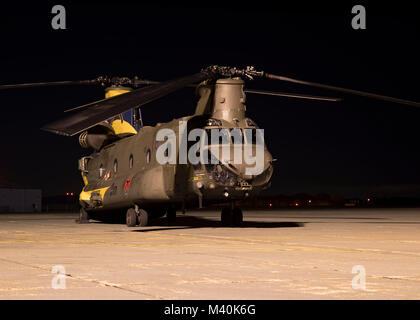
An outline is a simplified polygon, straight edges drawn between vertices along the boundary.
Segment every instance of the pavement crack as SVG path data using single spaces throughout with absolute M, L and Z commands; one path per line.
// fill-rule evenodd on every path
M 107 281 L 103 280 L 92 279 L 84 278 L 79 276 L 75 276 L 69 273 L 65 273 L 65 276 L 72 279 L 89 282 L 98 284 L 102 286 L 114 288 L 128 292 L 139 294 L 150 297 L 151 298 L 161 300 L 165 298 L 159 296 L 127 288 L 125 288 L 117 284 L 111 283 Z M 12 260 L 3 258 L 0 258 L 0 261 L 2 261 L 19 265 L 26 267 L 40 270 L 49 272 L 51 271 L 49 268 L 37 266 L 35 265 L 27 264 Z

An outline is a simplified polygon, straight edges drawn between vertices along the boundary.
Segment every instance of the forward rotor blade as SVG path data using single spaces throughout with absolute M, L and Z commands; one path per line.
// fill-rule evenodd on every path
M 318 96 L 299 94 L 293 93 L 277 92 L 267 91 L 257 90 L 245 89 L 244 91 L 247 93 L 276 96 L 286 97 L 304 99 L 313 100 L 328 101 L 335 102 L 343 100 L 340 98 L 328 97 Z
M 146 104 L 191 84 L 208 79 L 210 75 L 204 71 L 196 74 L 181 78 L 142 88 L 111 98 L 94 102 L 86 106 L 87 109 L 58 121 L 56 121 L 43 127 L 42 129 L 48 131 L 61 135 L 72 136 L 94 126 L 99 123 L 133 108 Z
M 299 84 L 331 90 L 342 92 L 350 94 L 362 96 L 380 100 L 382 100 L 402 104 L 410 105 L 411 106 L 420 107 L 420 103 L 418 102 L 391 97 L 362 91 L 355 90 L 339 87 L 313 82 L 305 81 L 287 77 L 270 74 L 264 74 L 268 78 L 273 79 Z
M 25 88 L 34 87 L 52 86 L 71 85 L 93 85 L 98 84 L 98 82 L 95 78 L 94 80 L 87 80 L 65 81 L 46 82 L 30 83 L 12 84 L 4 85 L 0 85 L 0 90 L 3 89 Z

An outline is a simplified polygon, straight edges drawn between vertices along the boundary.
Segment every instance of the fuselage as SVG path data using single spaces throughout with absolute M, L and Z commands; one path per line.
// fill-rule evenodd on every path
M 268 186 L 272 173 L 271 156 L 264 144 L 264 162 L 261 174 L 253 175 L 246 174 L 246 167 L 252 168 L 256 165 L 249 165 L 242 159 L 244 163 L 226 162 L 223 156 L 223 148 L 227 148 L 232 156 L 239 147 L 242 151 L 245 145 L 253 145 L 253 141 L 247 141 L 244 134 L 242 143 L 226 145 L 222 143 L 214 144 L 209 141 L 205 146 L 210 155 L 198 163 L 192 164 L 187 157 L 187 163 L 180 163 L 179 148 L 182 132 L 180 135 L 180 121 L 188 124 L 198 118 L 192 116 L 179 119 L 152 127 L 142 127 L 138 133 L 109 144 L 85 158 L 86 164 L 86 169 L 83 175 L 86 184 L 80 196 L 80 202 L 85 207 L 99 210 L 105 208 L 110 209 L 119 207 L 124 208 L 136 204 L 140 204 L 144 207 L 162 206 L 198 203 L 197 199 L 201 197 L 204 204 L 215 202 L 222 202 L 241 199 L 252 196 Z M 170 129 L 175 133 L 177 146 L 176 151 L 176 163 L 169 163 L 161 164 L 157 157 L 158 149 L 163 142 L 157 139 L 158 132 L 163 129 Z M 200 128 L 210 135 L 211 130 L 225 129 L 228 134 L 233 130 L 244 129 L 255 130 L 256 126 L 250 127 L 253 122 L 246 118 L 243 123 L 233 127 L 229 127 L 228 123 L 220 122 L 221 126 L 204 126 Z M 218 157 L 219 163 L 211 163 L 212 158 L 218 148 L 220 152 Z M 186 148 L 190 149 L 193 142 L 189 141 Z M 189 133 L 193 128 L 188 128 Z
M 80 160 L 82 173 L 85 185 L 80 196 L 80 202 L 83 207 L 90 210 L 99 210 L 131 207 L 136 204 L 144 208 L 188 206 L 196 207 L 213 203 L 228 202 L 254 196 L 269 186 L 273 171 L 272 158 L 265 145 L 263 133 L 253 121 L 245 116 L 245 95 L 243 89 L 243 81 L 238 79 L 221 79 L 211 86 L 205 84 L 197 88 L 200 96 L 195 115 L 172 120 L 167 123 L 160 123 L 153 127 L 147 126 L 137 130 L 126 130 L 126 134 L 116 135 L 91 155 Z M 117 132 L 127 124 L 118 119 L 111 123 Z M 95 140 L 86 135 L 83 142 L 95 144 Z M 213 131 L 220 135 L 213 140 Z

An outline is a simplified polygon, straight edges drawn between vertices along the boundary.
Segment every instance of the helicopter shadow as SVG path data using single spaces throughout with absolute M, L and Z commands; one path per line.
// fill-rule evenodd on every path
M 287 221 L 283 222 L 272 222 L 250 221 L 245 221 L 239 226 L 230 226 L 232 227 L 223 226 L 220 221 L 213 220 L 200 217 L 190 216 L 177 216 L 176 222 L 168 223 L 166 219 L 162 218 L 151 220 L 148 226 L 144 228 L 140 229 L 132 230 L 132 232 L 151 232 L 155 231 L 176 230 L 194 229 L 201 228 L 234 228 L 238 229 L 249 228 L 289 228 L 304 227 L 306 222 L 291 222 Z

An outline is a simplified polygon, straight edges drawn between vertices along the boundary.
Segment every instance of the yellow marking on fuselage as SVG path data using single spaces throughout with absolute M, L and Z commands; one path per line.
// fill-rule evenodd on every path
M 85 187 L 88 183 L 87 177 L 85 173 L 83 172 L 81 173 L 84 184 Z
M 112 126 L 116 135 L 131 133 L 132 134 L 137 134 L 137 132 L 128 122 L 119 120 L 117 119 L 112 122 Z M 121 87 L 110 87 L 106 89 L 105 98 L 110 98 L 123 94 L 133 91 L 132 90 L 131 88 Z
M 111 124 L 115 134 L 117 135 L 124 134 L 137 134 L 137 132 L 131 125 L 131 124 L 126 121 L 118 119 L 116 119 Z
M 116 96 L 126 93 L 133 91 L 129 88 L 123 88 L 119 87 L 113 88 L 111 87 L 107 89 L 105 94 L 105 98 L 108 98 L 106 99 Z
M 99 193 L 103 201 L 106 191 L 110 188 L 108 185 L 108 187 L 97 189 L 89 191 L 85 191 L 83 187 L 83 189 L 81 193 L 80 192 L 79 200 L 88 201 L 90 201 L 91 195 L 94 192 Z

